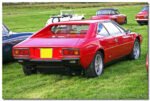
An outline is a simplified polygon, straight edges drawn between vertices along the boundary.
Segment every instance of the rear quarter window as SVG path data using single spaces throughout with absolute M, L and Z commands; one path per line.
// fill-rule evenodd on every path
M 119 29 L 111 22 L 104 22 L 103 24 L 107 30 L 110 34 L 111 35 L 116 35 L 121 33 Z
M 105 28 L 101 23 L 99 23 L 97 29 L 97 35 L 105 36 L 109 36 L 109 34 Z

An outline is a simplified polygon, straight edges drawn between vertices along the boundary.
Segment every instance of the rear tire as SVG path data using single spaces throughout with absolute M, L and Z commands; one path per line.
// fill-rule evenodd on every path
M 3 47 L 3 55 L 2 53 L 3 57 L 3 62 L 11 62 L 9 61 L 13 60 L 12 53 L 12 45 L 6 45 L 4 46 Z
M 56 17 L 52 19 L 52 23 L 55 23 L 60 22 L 60 18 Z M 55 22 L 56 19 L 57 22 Z
M 138 22 L 139 25 L 142 26 L 145 24 L 142 22 Z
M 102 74 L 104 65 L 103 60 L 103 54 L 102 53 L 98 51 L 95 55 L 93 60 L 90 65 L 86 70 L 85 68 L 85 76 L 88 77 L 96 77 L 101 75 Z
M 134 43 L 134 45 L 132 51 L 129 56 L 129 58 L 135 60 L 139 58 L 141 53 L 140 43 L 138 39 L 136 39 Z
M 27 75 L 36 74 L 37 72 L 38 71 L 34 68 L 29 66 L 23 66 L 23 71 L 25 75 Z
M 84 20 L 85 18 L 84 17 L 80 20 Z

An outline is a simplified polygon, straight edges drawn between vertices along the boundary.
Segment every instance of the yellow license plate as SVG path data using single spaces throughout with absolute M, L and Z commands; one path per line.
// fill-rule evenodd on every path
M 52 58 L 53 51 L 52 48 L 41 48 L 40 51 L 40 58 Z

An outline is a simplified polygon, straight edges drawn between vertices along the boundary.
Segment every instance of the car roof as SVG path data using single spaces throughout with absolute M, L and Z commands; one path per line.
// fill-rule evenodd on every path
M 113 8 L 103 8 L 101 9 L 100 9 L 97 11 L 102 10 L 115 10 L 115 11 L 119 9 Z
M 52 24 L 90 24 L 94 23 L 108 21 L 112 21 L 110 20 L 77 20 L 75 21 L 66 21 L 54 23 Z

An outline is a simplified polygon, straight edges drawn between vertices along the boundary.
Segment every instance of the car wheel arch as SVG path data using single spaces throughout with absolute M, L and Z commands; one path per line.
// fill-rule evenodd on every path
M 82 63 L 81 61 L 81 65 L 83 63 L 84 64 L 85 63 L 87 64 L 82 67 L 87 68 L 90 64 L 94 58 L 95 55 L 98 51 L 102 53 L 103 57 L 104 60 L 105 53 L 103 47 L 98 46 L 94 48 L 96 49 L 92 52 L 94 54 L 90 55 L 90 58 L 88 64 L 86 59 L 86 61 L 83 60 L 85 59 L 81 59 Z
M 142 40 L 139 35 L 134 35 L 136 36 L 132 36 L 134 37 L 134 42 L 136 39 L 141 43 Z
M 137 38 L 140 43 L 140 37 L 138 36 L 136 36 L 135 41 Z
M 105 55 L 104 49 L 100 48 L 96 51 L 98 51 L 102 53 L 103 55 L 103 60 Z
M 134 33 L 131 33 L 131 35 L 133 39 L 134 42 L 136 39 L 141 43 L 142 39 L 142 36 L 138 34 Z

